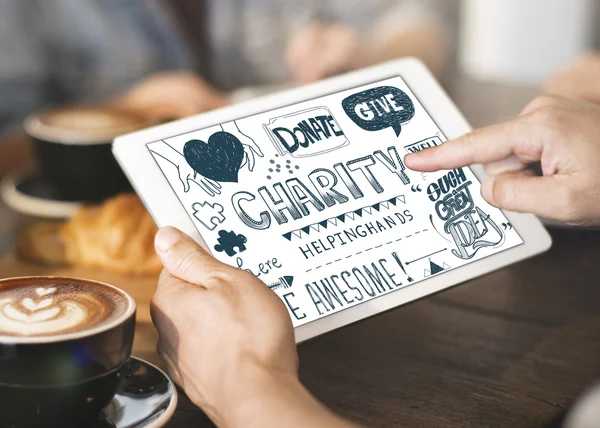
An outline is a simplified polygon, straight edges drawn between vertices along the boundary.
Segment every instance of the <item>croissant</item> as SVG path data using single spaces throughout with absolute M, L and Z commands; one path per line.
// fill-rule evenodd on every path
M 146 275 L 157 274 L 161 271 L 162 266 L 154 250 L 153 240 L 158 228 L 137 196 L 133 194 L 122 194 L 106 201 L 101 206 L 82 207 L 71 220 L 67 222 L 59 233 L 64 247 L 66 262 L 74 265 L 101 268 L 125 274 L 138 275 Z

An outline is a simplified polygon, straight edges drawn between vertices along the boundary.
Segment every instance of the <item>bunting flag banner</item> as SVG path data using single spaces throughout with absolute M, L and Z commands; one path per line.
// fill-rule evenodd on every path
M 336 216 L 330 218 L 283 234 L 282 236 L 289 241 L 292 241 L 293 237 L 301 238 L 304 236 L 310 235 L 311 231 L 318 232 L 331 226 L 336 226 L 340 223 L 345 223 L 346 221 L 350 221 L 370 215 L 374 215 L 382 211 L 389 210 L 401 203 L 406 204 L 405 195 L 399 195 L 399 196 L 371 205 Z

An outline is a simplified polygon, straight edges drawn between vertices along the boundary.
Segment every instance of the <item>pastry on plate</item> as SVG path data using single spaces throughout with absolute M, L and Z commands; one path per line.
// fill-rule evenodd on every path
M 61 229 L 60 234 L 64 247 L 67 262 L 74 265 L 103 268 L 125 274 L 141 275 L 152 274 L 158 274 L 163 267 L 155 253 L 153 243 L 157 228 L 152 219 L 137 196 L 133 194 L 122 194 L 106 201 L 102 205 L 84 207 Z

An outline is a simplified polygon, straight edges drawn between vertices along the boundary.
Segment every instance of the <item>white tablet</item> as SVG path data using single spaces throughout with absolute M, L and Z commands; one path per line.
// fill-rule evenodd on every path
M 442 144 L 471 130 L 469 125 L 424 65 L 415 59 L 404 59 L 120 137 L 114 143 L 114 154 L 159 227 L 173 225 L 193 237 L 221 261 L 255 274 L 283 300 L 294 324 L 298 342 L 442 290 L 549 249 L 552 241 L 540 222 L 532 215 L 503 212 L 487 204 L 480 195 L 481 168 L 475 167 L 424 174 L 406 169 L 403 160 L 405 154 Z

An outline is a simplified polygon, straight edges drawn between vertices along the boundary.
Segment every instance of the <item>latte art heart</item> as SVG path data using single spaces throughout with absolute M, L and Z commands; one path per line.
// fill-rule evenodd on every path
M 36 294 L 39 296 L 45 296 L 49 294 L 55 293 L 57 291 L 55 287 L 48 288 L 44 288 L 40 287 L 38 288 L 36 288 Z
M 115 291 L 110 292 L 106 289 L 73 285 L 66 285 L 58 287 L 28 287 L 0 288 L 0 335 L 19 336 L 41 336 L 75 332 L 94 327 L 110 320 L 124 311 L 126 300 Z

